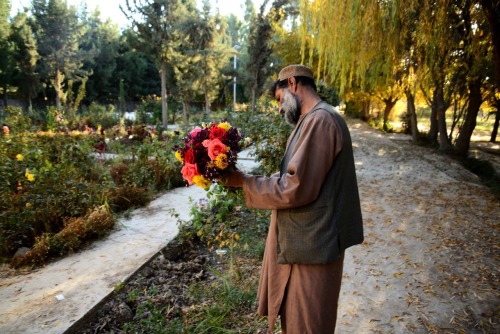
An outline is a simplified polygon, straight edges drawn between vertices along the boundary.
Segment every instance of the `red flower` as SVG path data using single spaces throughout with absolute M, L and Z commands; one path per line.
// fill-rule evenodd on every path
M 195 163 L 195 159 L 194 150 L 191 148 L 184 153 L 184 160 L 186 163 L 193 164 Z
M 213 140 L 215 139 L 219 139 L 222 141 L 223 141 L 227 133 L 227 132 L 225 129 L 215 126 L 212 125 L 209 137 L 209 139 Z

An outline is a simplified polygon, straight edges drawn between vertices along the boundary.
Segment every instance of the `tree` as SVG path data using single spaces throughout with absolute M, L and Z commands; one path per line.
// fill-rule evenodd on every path
M 411 120 L 413 139 L 417 138 L 418 133 L 413 101 L 417 92 L 416 87 L 421 87 L 423 93 L 431 107 L 431 125 L 428 135 L 431 142 L 439 143 L 439 148 L 444 151 L 452 151 L 452 132 L 448 133 L 446 118 L 448 108 L 454 99 L 461 98 L 460 105 L 466 105 L 464 119 L 454 148 L 460 156 L 467 150 L 478 109 L 481 104 L 482 86 L 488 77 L 488 68 L 493 62 L 488 56 L 490 29 L 486 28 L 484 11 L 489 19 L 491 30 L 498 32 L 499 7 L 496 2 L 483 0 L 483 11 L 476 0 L 399 0 L 389 1 L 369 0 L 365 1 L 351 0 L 316 0 L 311 3 L 307 1 L 301 1 L 302 27 L 302 56 L 305 60 L 308 49 L 310 58 L 316 50 L 318 57 L 317 73 L 320 78 L 325 77 L 339 87 L 342 94 L 352 88 L 359 87 L 367 93 L 374 90 L 382 91 L 397 84 L 403 88 L 408 102 L 408 115 Z M 490 43 L 496 44 L 497 36 L 493 34 Z
M 179 40 L 184 40 L 176 47 L 172 57 L 171 62 L 174 70 L 178 95 L 182 101 L 183 109 L 183 118 L 186 125 L 189 119 L 190 103 L 201 87 L 200 84 L 201 83 L 200 76 L 202 76 L 201 61 L 201 51 L 198 47 L 199 40 L 204 37 L 203 32 L 204 28 L 200 21 L 198 14 L 195 9 L 191 11 L 187 10 L 182 13 L 184 20 L 177 25 L 178 31 L 178 36 Z
M 17 70 L 14 76 L 15 83 L 19 89 L 19 90 L 28 100 L 28 109 L 32 111 L 32 99 L 37 96 L 39 85 L 39 79 L 36 70 L 36 64 L 39 58 L 39 55 L 37 51 L 37 44 L 28 21 L 28 17 L 26 13 L 18 13 L 14 18 L 12 24 L 12 30 L 11 39 L 14 45 L 14 57 L 17 63 L 16 70 Z
M 459 29 L 457 29 L 460 34 L 460 43 L 463 59 L 460 64 L 463 70 L 467 72 L 466 82 L 468 94 L 467 103 L 467 108 L 465 113 L 464 122 L 461 128 L 455 144 L 455 154 L 461 157 L 466 157 L 469 150 L 471 137 L 475 127 L 477 117 L 480 107 L 483 102 L 483 94 L 482 89 L 485 82 L 489 80 L 487 73 L 494 72 L 487 69 L 494 61 L 488 56 L 491 49 L 491 40 L 484 32 L 488 30 L 488 24 L 483 12 L 470 0 L 464 0 L 460 7 Z
M 189 11 L 187 7 L 183 15 L 184 19 L 179 25 L 178 34 L 179 38 L 184 41 L 176 48 L 173 64 L 176 76 L 177 88 L 183 101 L 184 121 L 187 122 L 189 110 L 189 102 L 201 93 L 204 97 L 205 113 L 209 114 L 212 101 L 214 100 L 219 89 L 219 85 L 221 81 L 221 68 L 225 64 L 219 60 L 226 58 L 229 47 L 227 44 L 223 44 L 224 29 L 221 21 L 219 17 L 213 17 L 210 13 L 211 8 L 208 1 L 203 1 L 203 9 L 201 13 L 196 10 Z
M 480 0 L 480 2 L 490 26 L 490 33 L 493 47 L 494 69 L 495 87 L 491 98 L 492 104 L 496 109 L 496 113 L 494 125 L 492 132 L 490 141 L 495 143 L 500 121 L 500 46 L 500 2 L 493 0 Z
M 133 22 L 133 26 L 137 29 L 141 48 L 146 54 L 150 55 L 157 64 L 160 70 L 161 82 L 162 122 L 162 126 L 166 129 L 168 125 L 167 81 L 167 64 L 172 55 L 173 50 L 177 41 L 175 35 L 176 28 L 181 18 L 179 14 L 180 9 L 183 5 L 180 0 L 132 0 L 132 6 L 130 0 L 126 0 L 126 4 L 127 12 L 122 7 L 122 12 Z M 187 4 L 189 6 L 194 6 L 192 2 Z
M 497 0 L 480 0 L 481 5 L 484 11 L 484 13 L 489 23 L 490 28 L 490 32 L 493 48 L 493 53 L 495 68 L 495 78 L 496 82 L 497 90 L 500 91 L 500 2 Z
M 10 11 L 10 2 L 7 0 L 0 0 L 0 60 L 1 58 L 0 67 L 0 87 L 3 88 L 4 105 L 7 107 L 7 98 L 8 88 L 12 83 L 13 66 L 14 60 L 12 56 L 12 44 L 9 39 L 10 33 L 10 24 L 8 19 Z
M 273 25 L 282 20 L 283 16 L 280 8 L 288 1 L 275 1 L 270 11 L 266 13 L 265 10 L 269 0 L 265 0 L 262 4 L 258 13 L 251 22 L 248 43 L 248 62 L 246 63 L 247 79 L 247 85 L 250 91 L 251 107 L 252 112 L 255 110 L 256 100 L 263 92 L 265 88 L 265 82 L 270 73 L 270 61 L 272 53 L 272 39 L 274 31 Z
M 203 8 L 202 17 L 200 21 L 200 28 L 198 31 L 198 35 L 196 48 L 201 52 L 201 75 L 200 77 L 202 90 L 205 97 L 205 110 L 206 114 L 210 114 L 211 104 L 214 100 L 219 89 L 220 84 L 223 80 L 221 73 L 222 68 L 224 64 L 219 60 L 227 58 L 230 51 L 230 45 L 224 44 L 224 36 L 225 32 L 222 20 L 219 16 L 214 17 L 210 15 L 210 4 L 208 0 L 203 0 Z
M 52 85 L 56 93 L 56 109 L 60 110 L 66 99 L 65 80 L 82 81 L 88 74 L 81 70 L 85 59 L 94 56 L 90 53 L 79 49 L 79 42 L 83 33 L 75 7 L 71 6 L 69 8 L 64 0 L 33 0 L 32 5 L 32 10 L 35 26 L 34 31 L 37 39 L 38 51 L 40 55 L 39 67 L 42 77 L 46 80 L 46 84 Z
M 364 96 L 364 117 L 368 118 L 367 109 L 370 104 L 369 97 L 376 96 L 385 104 L 384 117 L 384 130 L 388 127 L 387 122 L 395 104 L 400 97 L 403 71 L 400 67 L 402 57 L 398 48 L 399 31 L 396 27 L 395 13 L 397 8 L 393 2 L 384 2 L 375 0 L 363 1 L 352 0 L 348 1 L 338 0 L 334 1 L 316 0 L 311 4 L 301 3 L 302 22 L 301 29 L 301 48 L 302 62 L 313 64 L 316 72 L 316 77 L 324 80 L 338 88 L 340 94 L 347 95 L 351 92 L 361 91 L 361 95 L 356 92 L 355 96 Z
M 118 97 L 112 93 L 116 91 L 115 83 L 113 77 L 117 65 L 116 63 L 118 55 L 119 40 L 120 34 L 117 25 L 110 20 L 102 21 L 99 10 L 97 8 L 90 16 L 85 18 L 85 33 L 82 38 L 81 49 L 95 53 L 95 57 L 86 61 L 83 68 L 92 73 L 87 82 L 87 92 L 86 96 L 89 101 L 99 100 L 103 102 Z

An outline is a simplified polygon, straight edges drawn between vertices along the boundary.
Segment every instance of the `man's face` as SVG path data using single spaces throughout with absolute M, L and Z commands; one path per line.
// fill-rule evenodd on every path
M 285 121 L 292 126 L 296 125 L 301 115 L 301 102 L 300 98 L 296 95 L 290 92 L 288 88 L 278 89 L 275 94 L 276 100 L 278 101 L 280 113 L 284 113 Z

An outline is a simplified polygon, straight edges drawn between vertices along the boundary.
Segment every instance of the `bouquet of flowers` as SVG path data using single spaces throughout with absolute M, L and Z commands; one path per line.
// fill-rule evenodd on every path
M 194 184 L 206 189 L 227 171 L 235 168 L 237 160 L 237 154 L 240 152 L 243 145 L 248 142 L 248 139 L 244 139 L 236 128 L 232 127 L 226 120 L 218 123 L 203 124 L 201 127 L 197 126 L 183 139 L 184 143 L 184 147 L 175 146 L 174 149 L 176 158 L 182 163 L 182 167 L 181 171 L 183 178 L 188 185 Z

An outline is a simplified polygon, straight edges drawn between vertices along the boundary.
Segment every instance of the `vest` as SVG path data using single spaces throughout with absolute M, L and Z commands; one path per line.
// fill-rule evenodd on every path
M 350 133 L 344 120 L 327 102 L 320 102 L 302 118 L 288 141 L 287 149 L 281 163 L 280 174 L 286 173 L 287 167 L 306 118 L 313 117 L 316 110 L 321 109 L 328 110 L 335 122 L 341 127 L 343 141 L 341 150 L 335 158 L 331 167 L 324 181 L 318 196 L 312 203 L 297 208 L 277 210 L 278 246 L 278 263 L 285 264 L 322 264 L 334 262 L 348 247 L 362 243 L 364 239 L 361 209 Z

